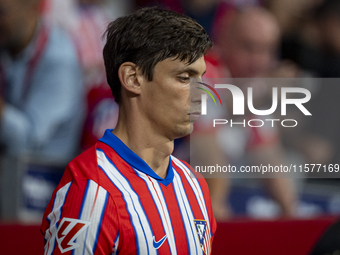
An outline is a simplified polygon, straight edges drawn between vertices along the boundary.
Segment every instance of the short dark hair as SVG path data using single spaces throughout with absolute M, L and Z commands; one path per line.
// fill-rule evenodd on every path
M 141 9 L 129 15 L 117 19 L 109 24 L 104 36 L 106 36 L 106 44 L 103 51 L 105 65 L 108 84 L 110 85 L 115 100 L 120 104 L 121 96 L 121 86 L 118 74 L 119 67 L 125 62 L 132 62 L 137 65 L 148 80 L 152 82 L 154 69 L 157 63 L 168 58 L 178 59 L 189 64 L 193 63 L 206 53 L 206 51 L 212 47 L 212 42 L 204 28 L 191 18 L 176 12 L 155 7 Z

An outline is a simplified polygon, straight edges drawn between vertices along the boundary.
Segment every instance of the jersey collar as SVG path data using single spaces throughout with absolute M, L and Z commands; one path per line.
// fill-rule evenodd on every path
M 113 129 L 107 129 L 104 134 L 104 136 L 98 140 L 108 145 L 124 160 L 134 168 L 146 174 L 155 179 L 161 183 L 166 186 L 172 182 L 174 175 L 172 164 L 171 156 L 170 156 L 167 174 L 166 178 L 163 179 L 154 172 L 145 161 L 136 154 L 129 148 L 116 136 L 112 133 Z

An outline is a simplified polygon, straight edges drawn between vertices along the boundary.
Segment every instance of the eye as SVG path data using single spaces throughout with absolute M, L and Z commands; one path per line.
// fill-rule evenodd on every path
M 190 79 L 190 77 L 178 76 L 178 78 L 181 82 L 186 83 L 188 83 Z

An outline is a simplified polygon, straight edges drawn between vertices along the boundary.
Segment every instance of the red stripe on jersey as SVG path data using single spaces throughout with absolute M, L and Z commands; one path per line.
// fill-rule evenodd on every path
M 202 213 L 196 197 L 194 192 L 187 180 L 182 170 L 175 164 L 172 165 L 180 176 L 182 180 L 183 186 L 193 212 L 195 220 L 196 219 L 204 219 L 204 217 Z
M 179 207 L 174 190 L 173 184 L 172 182 L 169 186 L 160 185 L 167 205 L 170 205 L 171 209 L 171 211 L 169 208 L 170 219 L 171 217 L 172 226 L 175 238 L 176 246 L 177 250 L 177 254 L 189 254 L 187 239 L 185 238 L 186 234 L 181 213 Z
M 137 250 L 136 241 L 137 243 L 136 237 L 134 233 L 134 228 L 130 219 L 130 215 L 127 209 L 126 203 L 122 194 L 119 190 L 106 175 L 103 170 L 99 170 L 102 187 L 108 191 L 111 195 L 115 205 L 116 209 L 114 210 L 106 210 L 105 214 L 109 215 L 108 216 L 108 220 L 110 220 L 110 215 L 118 220 L 114 223 L 117 225 L 119 224 L 118 228 L 114 229 L 116 230 L 123 226 L 126 230 L 132 233 L 127 237 L 130 239 L 126 240 L 126 235 L 120 235 L 119 239 L 119 243 L 118 250 L 125 250 L 127 249 L 136 252 Z M 112 148 L 102 143 L 97 143 L 95 147 L 105 151 L 106 156 L 110 158 L 111 161 L 116 163 L 121 161 L 120 157 L 116 154 Z M 120 215 L 113 215 L 118 213 Z M 103 226 L 105 225 L 103 220 Z M 113 237 L 116 238 L 116 235 Z M 106 233 L 109 234 L 109 232 Z
M 44 233 L 50 227 L 50 223 L 47 219 L 47 217 L 52 211 L 54 201 L 57 191 L 68 183 L 72 180 L 72 177 L 69 171 L 65 171 L 65 172 L 60 182 L 55 190 L 52 195 L 52 199 L 51 200 L 46 208 L 43 218 L 42 224 L 41 227 L 41 232 Z
M 118 216 L 115 212 L 117 211 L 115 204 L 112 199 L 110 196 L 103 216 L 101 227 L 101 231 L 99 233 L 97 241 L 97 247 L 96 247 L 94 255 L 111 254 L 112 254 L 112 250 L 114 246 L 114 242 L 117 235 L 118 224 L 119 220 L 118 221 Z
M 175 164 L 174 163 L 174 167 L 180 176 L 182 180 L 184 188 L 186 193 L 194 215 L 195 220 L 196 219 L 206 220 L 203 214 L 202 210 L 205 208 L 201 208 L 198 202 L 199 201 L 202 205 L 204 204 L 205 206 L 205 201 L 202 201 L 202 199 L 197 193 L 197 197 L 192 187 L 187 180 L 183 171 Z M 206 231 L 205 238 L 204 236 L 205 241 L 203 244 L 205 245 L 204 250 L 208 252 L 210 251 L 210 247 L 208 247 L 207 248 L 207 244 L 211 247 L 210 234 L 210 222 L 207 222 Z M 193 182 L 193 188 L 197 190 L 201 190 L 201 185 L 198 186 L 197 184 Z M 208 214 L 208 217 L 211 218 L 211 215 Z M 201 181 L 197 177 L 196 180 Z M 204 194 L 203 190 L 202 189 L 202 194 Z M 208 212 L 208 207 L 207 209 L 207 214 Z
M 131 217 L 127 209 L 126 202 L 121 192 L 112 182 L 108 177 L 103 170 L 99 169 L 99 174 L 100 182 L 103 188 L 107 190 L 111 195 L 117 209 L 111 212 L 113 213 L 118 213 L 119 221 L 119 227 L 124 229 L 125 233 L 130 233 L 126 235 L 119 235 L 119 240 L 118 251 L 123 250 L 128 250 L 132 252 L 137 253 L 137 242 L 134 227 L 131 220 Z M 114 164 L 126 178 L 130 178 L 131 176 L 135 176 L 135 172 L 131 169 L 130 165 L 120 158 L 120 156 L 109 146 L 100 142 L 95 145 L 96 149 L 100 149 L 105 152 L 105 154 Z M 110 212 L 106 211 L 106 213 L 110 213 Z M 93 153 L 96 154 L 96 152 Z
M 165 216 L 166 213 L 162 203 L 161 202 L 160 195 L 155 187 L 155 186 L 150 177 L 148 176 L 149 181 L 152 182 L 152 186 L 154 190 L 157 195 L 157 199 L 160 201 L 161 205 L 162 212 Z M 167 218 L 166 220 L 166 225 L 170 230 L 171 225 L 170 227 L 170 221 L 169 223 Z
M 142 203 L 145 209 L 147 215 L 150 220 L 150 223 L 154 233 L 155 239 L 157 241 L 159 240 L 166 234 L 164 230 L 163 223 L 161 219 L 157 208 L 155 204 L 154 203 L 152 204 L 154 208 L 150 207 L 151 203 L 146 200 L 142 200 Z M 169 250 L 170 252 L 170 247 L 168 242 L 167 239 L 164 243 L 158 250 L 161 254 L 166 254 Z M 153 188 L 157 195 L 157 199 L 161 204 L 162 205 L 160 209 L 161 209 L 163 214 L 166 215 L 166 211 L 161 202 L 160 195 L 157 191 L 154 185 L 154 183 L 152 183 Z M 167 228 L 170 229 L 173 227 L 170 224 L 167 219 L 165 223 Z M 151 182 L 151 178 L 148 176 L 149 181 Z M 152 209 L 155 212 L 151 212 Z M 157 218 L 156 215 L 156 211 L 157 213 Z M 152 198 L 151 194 L 150 197 Z
M 208 214 L 210 221 L 209 235 L 211 236 L 210 239 L 210 243 L 212 244 L 215 232 L 216 232 L 217 224 L 215 219 L 213 216 L 213 212 L 210 200 L 210 194 L 208 186 L 204 179 L 202 175 L 193 171 L 191 171 L 196 177 L 201 189 L 202 189 L 202 193 L 204 197 L 204 203 L 206 206 Z M 185 166 L 192 170 L 191 166 L 186 162 L 182 161 L 181 161 Z
M 191 167 L 187 162 L 181 161 L 185 166 L 187 166 L 196 177 L 196 178 L 199 183 L 200 187 L 201 187 L 204 198 L 204 201 L 207 208 L 209 219 L 211 219 L 211 223 L 210 221 L 211 226 L 214 226 L 214 228 L 212 228 L 214 231 L 211 230 L 211 233 L 214 234 L 216 230 L 216 222 L 214 216 L 213 218 L 213 213 L 210 198 L 210 194 L 208 186 L 203 176 L 200 174 L 193 171 Z

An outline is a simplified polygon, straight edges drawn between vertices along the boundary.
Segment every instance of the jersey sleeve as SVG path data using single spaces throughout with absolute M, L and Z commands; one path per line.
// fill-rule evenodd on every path
M 67 178 L 72 176 L 66 172 L 61 182 L 55 192 L 45 212 L 41 229 L 45 239 L 44 255 L 58 254 L 73 255 L 82 254 L 113 254 L 118 245 L 118 240 L 119 226 L 116 207 L 112 198 L 106 190 L 92 180 L 77 178 Z

